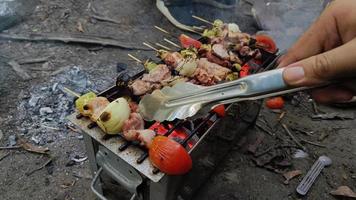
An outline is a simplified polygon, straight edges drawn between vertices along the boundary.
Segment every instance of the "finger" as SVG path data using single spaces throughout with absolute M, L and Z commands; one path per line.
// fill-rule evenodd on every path
M 336 80 L 340 78 L 355 77 L 356 71 L 356 57 L 353 52 L 356 52 L 356 38 L 351 41 L 341 46 L 331 50 L 303 60 L 288 66 L 284 71 L 283 76 L 286 83 L 292 86 L 309 86 L 321 84 L 328 82 L 332 80 Z
M 316 102 L 324 104 L 337 103 L 346 102 L 352 99 L 354 95 L 354 93 L 348 89 L 344 87 L 340 86 L 330 86 L 325 88 L 313 90 L 311 93 L 311 94 L 313 98 Z
M 282 57 L 279 61 L 279 67 L 283 67 L 295 62 L 331 49 L 341 44 L 340 38 L 338 34 L 336 21 L 333 14 L 333 6 L 329 6 L 300 38 L 288 51 L 287 54 Z

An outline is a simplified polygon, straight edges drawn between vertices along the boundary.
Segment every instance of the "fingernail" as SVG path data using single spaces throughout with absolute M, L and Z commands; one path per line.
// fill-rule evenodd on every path
M 304 69 L 301 67 L 298 66 L 294 67 L 288 67 L 284 70 L 283 77 L 284 75 L 284 80 L 289 84 L 295 84 L 302 80 L 305 76 Z

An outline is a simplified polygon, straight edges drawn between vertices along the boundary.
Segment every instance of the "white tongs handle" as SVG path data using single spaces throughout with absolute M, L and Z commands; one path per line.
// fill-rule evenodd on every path
M 214 103 L 214 102 L 223 104 L 236 102 L 246 100 L 254 100 L 287 93 L 308 89 L 307 87 L 295 88 L 291 88 L 284 82 L 283 77 L 283 73 L 284 69 L 283 68 L 256 74 L 245 77 L 238 80 L 225 83 L 209 87 L 203 88 L 197 91 L 192 92 L 187 94 L 174 97 L 167 100 L 165 104 L 168 107 L 178 106 L 193 103 Z

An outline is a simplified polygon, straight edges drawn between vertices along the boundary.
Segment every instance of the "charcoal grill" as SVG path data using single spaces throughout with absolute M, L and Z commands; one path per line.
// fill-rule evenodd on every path
M 94 175 L 91 186 L 92 191 L 101 199 L 107 199 L 102 189 L 103 173 L 108 176 L 132 194 L 131 199 L 148 200 L 172 200 L 176 199 L 185 200 L 191 199 L 197 191 L 209 177 L 218 164 L 229 151 L 234 144 L 251 125 L 253 125 L 258 115 L 261 102 L 256 101 L 254 102 L 245 102 L 237 104 L 232 104 L 227 107 L 227 115 L 223 118 L 219 118 L 215 113 L 209 113 L 204 118 L 180 121 L 175 121 L 170 124 L 163 123 L 167 128 L 166 136 L 179 129 L 184 131 L 187 135 L 182 139 L 179 142 L 186 147 L 192 158 L 193 162 L 193 168 L 189 173 L 179 176 L 172 176 L 162 173 L 151 164 L 148 158 L 148 152 L 133 142 L 129 142 L 119 136 L 105 136 L 101 129 L 87 118 L 80 116 L 77 112 L 67 117 L 70 121 L 82 130 L 91 168 Z M 125 72 L 118 76 L 116 84 L 98 95 L 103 96 L 112 101 L 118 97 L 129 96 L 134 100 L 138 100 L 139 97 L 133 96 L 130 90 L 127 86 L 129 82 L 142 76 L 144 71 L 130 77 Z M 265 62 L 260 65 L 256 66 L 255 72 L 265 68 L 275 59 L 275 55 L 264 51 Z M 153 123 L 146 122 L 147 126 Z

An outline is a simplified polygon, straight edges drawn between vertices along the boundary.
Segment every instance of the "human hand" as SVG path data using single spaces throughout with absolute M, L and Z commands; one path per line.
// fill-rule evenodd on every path
M 312 96 L 317 102 L 324 103 L 345 102 L 351 100 L 356 94 L 356 5 L 356 1 L 344 0 L 335 0 L 327 7 L 321 15 L 302 36 L 288 51 L 286 55 L 282 56 L 279 62 L 279 67 L 287 67 L 284 72 L 283 76 L 286 83 L 292 86 L 313 86 L 333 81 L 339 83 L 320 89 L 312 90 Z

